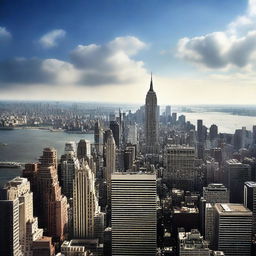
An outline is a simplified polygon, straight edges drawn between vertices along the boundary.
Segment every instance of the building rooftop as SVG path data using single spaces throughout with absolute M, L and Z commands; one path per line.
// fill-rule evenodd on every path
M 227 160 L 226 163 L 232 165 L 230 164 L 235 165 L 241 165 L 243 164 L 236 159 L 229 159 L 231 160 Z
M 248 216 L 252 215 L 252 212 L 247 208 L 243 205 L 241 204 L 223 203 L 218 203 L 214 205 L 220 215 L 248 215 Z
M 223 191 L 226 191 L 227 189 L 223 184 L 219 183 L 213 183 L 209 184 L 207 187 L 203 187 L 203 190 L 212 191 L 216 191 L 214 190 L 221 191 L 219 190 Z
M 151 173 L 140 173 L 142 172 L 137 173 L 133 173 L 119 172 L 121 173 L 116 173 L 112 174 L 111 179 L 114 180 L 156 180 L 156 174 L 149 172 Z
M 249 187 L 253 187 L 252 188 L 256 187 L 256 182 L 252 181 L 248 181 L 244 183 Z

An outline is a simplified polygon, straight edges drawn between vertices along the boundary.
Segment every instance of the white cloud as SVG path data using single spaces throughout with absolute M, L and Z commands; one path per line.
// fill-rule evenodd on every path
M 81 81 L 82 84 L 94 85 L 111 84 L 118 84 L 129 83 L 138 79 L 146 73 L 143 62 L 132 59 L 131 57 L 137 54 L 142 49 L 147 45 L 135 37 L 127 36 L 129 37 L 117 37 L 112 41 L 104 45 L 97 45 L 93 44 L 89 45 L 80 45 L 70 53 L 71 61 L 75 66 L 78 69 L 83 71 L 83 77 Z
M 130 55 L 135 55 L 141 49 L 145 47 L 145 44 L 135 37 L 119 37 L 104 45 L 79 45 L 70 54 L 71 62 L 54 59 L 40 59 L 34 58 L 30 59 L 22 58 L 17 58 L 9 60 L 0 61 L 0 87 L 5 88 L 20 84 L 20 86 L 44 84 L 46 85 L 71 84 L 79 86 L 83 85 L 88 87 L 106 85 L 122 85 L 129 84 L 140 81 L 147 73 L 145 68 L 143 62 L 132 59 Z
M 66 33 L 66 31 L 62 29 L 55 29 L 43 35 L 39 40 L 40 45 L 44 47 L 45 48 L 49 48 L 56 47 L 61 39 L 65 37 Z
M 12 36 L 10 32 L 4 27 L 0 27 L 0 42 L 4 40 L 7 40 L 12 38 Z
M 177 50 L 177 56 L 185 60 L 205 68 L 212 69 L 226 70 L 231 69 L 241 69 L 248 70 L 255 66 L 256 46 L 256 0 L 249 0 L 248 4 L 248 8 L 246 12 L 243 16 L 240 16 L 230 23 L 225 31 L 215 32 L 192 38 L 183 38 L 179 40 Z

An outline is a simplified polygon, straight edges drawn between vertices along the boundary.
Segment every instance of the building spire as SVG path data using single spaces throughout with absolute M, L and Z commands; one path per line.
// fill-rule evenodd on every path
M 151 71 L 151 76 L 150 89 L 149 91 L 153 91 L 153 84 L 152 77 L 152 73 Z

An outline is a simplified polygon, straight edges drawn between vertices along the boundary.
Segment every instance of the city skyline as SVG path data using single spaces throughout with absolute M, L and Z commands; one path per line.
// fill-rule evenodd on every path
M 255 45 L 256 35 L 254 28 L 256 21 L 256 1 L 203 1 L 194 0 L 188 1 L 156 1 L 139 2 L 132 0 L 126 3 L 115 1 L 111 2 L 103 1 L 69 3 L 44 1 L 44 9 L 39 1 L 32 2 L 8 1 L 0 3 L 0 100 L 7 100 L 60 100 L 77 101 L 142 103 L 150 78 L 150 72 L 153 71 L 154 87 L 157 93 L 160 104 L 254 104 Z

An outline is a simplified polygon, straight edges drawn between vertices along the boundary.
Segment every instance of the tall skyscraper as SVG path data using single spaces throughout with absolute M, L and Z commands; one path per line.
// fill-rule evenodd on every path
M 250 181 L 246 182 L 245 181 L 244 188 L 244 203 L 245 207 L 246 207 L 251 210 L 253 215 L 252 216 L 252 229 L 253 235 L 256 234 L 256 182 Z
M 227 188 L 222 184 L 210 183 L 207 187 L 203 187 L 203 197 L 201 200 L 201 206 L 200 210 L 201 218 L 201 224 L 202 234 L 204 234 L 205 238 L 209 241 L 211 246 L 213 244 L 213 240 L 214 218 L 214 214 L 213 216 L 214 208 L 214 204 L 217 203 L 229 203 L 229 192 Z
M 116 147 L 114 138 L 112 134 L 111 132 L 107 139 L 106 146 L 106 162 L 105 173 L 104 177 L 107 182 L 107 199 L 108 203 L 110 203 L 111 197 L 111 174 L 115 172 L 116 170 Z
M 110 123 L 109 127 L 112 131 L 113 136 L 115 140 L 116 147 L 119 148 L 120 134 L 120 127 L 118 122 L 116 121 L 110 121 Z
M 87 162 L 85 161 L 81 163 L 81 167 L 76 171 L 75 176 L 73 187 L 73 234 L 75 238 L 79 238 L 83 239 L 88 238 L 93 238 L 94 234 L 94 216 L 97 209 L 97 203 L 95 191 L 95 181 L 94 174 L 91 170 Z
M 203 124 L 203 120 L 197 120 L 197 142 L 198 140 L 197 147 L 197 154 L 198 158 L 203 159 L 204 157 L 204 139 Z
M 219 203 L 215 204 L 214 213 L 215 224 L 214 231 L 214 241 L 216 249 L 224 252 L 226 256 L 250 256 L 251 244 L 251 237 L 252 233 L 251 229 L 252 225 L 252 212 L 247 208 L 240 204 L 224 204 Z
M 168 182 L 172 187 L 181 188 L 185 189 L 190 190 L 194 188 L 196 176 L 195 165 L 195 148 L 186 146 L 178 145 L 167 145 L 165 152 L 165 163 L 166 169 L 163 175 L 164 180 Z
M 90 141 L 88 140 L 81 139 L 78 144 L 77 151 L 77 157 L 79 160 L 83 158 L 86 159 L 91 156 L 91 148 Z
M 98 120 L 95 122 L 94 131 L 94 139 L 95 147 L 97 154 L 98 154 L 102 155 L 103 153 L 103 133 L 104 133 L 102 128 L 100 126 L 100 122 Z
M 233 203 L 243 203 L 243 200 L 244 182 L 252 180 L 251 179 L 251 169 L 249 165 L 247 164 L 243 164 L 237 160 L 236 159 L 226 160 L 224 167 L 225 184 L 228 188 L 230 191 L 230 202 Z
M 18 231 L 19 235 L 19 243 L 21 247 L 22 255 L 27 256 L 32 255 L 32 249 L 33 241 L 41 238 L 43 234 L 43 230 L 38 228 L 38 223 L 37 218 L 33 216 L 33 194 L 30 190 L 30 182 L 25 178 L 17 177 L 12 180 L 8 182 L 4 185 L 2 193 L 4 194 L 6 200 L 10 200 L 14 201 L 14 200 L 18 199 L 19 203 L 18 215 L 19 223 Z
M 167 107 L 166 105 L 165 112 L 165 121 L 166 123 L 171 122 L 171 107 L 169 104 Z
M 159 120 L 159 109 L 157 105 L 157 97 L 155 91 L 153 90 L 153 86 L 152 75 L 151 77 L 150 88 L 146 96 L 145 109 L 145 128 L 146 148 L 146 153 L 152 154 L 157 153 L 158 153 L 159 149 Z
M 19 238 L 19 199 L 14 199 L 16 200 L 0 200 L 0 255 L 11 256 L 22 256 L 21 245 L 20 247 Z
M 217 138 L 218 134 L 218 126 L 214 124 L 212 125 L 211 125 L 209 134 L 210 136 L 210 141 L 212 141 Z
M 156 208 L 156 174 L 119 174 L 117 173 L 112 175 L 112 193 L 111 197 L 112 203 L 112 215 L 111 219 L 112 225 L 112 255 L 125 256 L 133 255 L 140 256 L 138 255 L 156 256 L 156 235 L 157 231 Z
M 80 166 L 79 161 L 75 155 L 71 154 L 66 154 L 62 156 L 61 161 L 61 165 L 60 178 L 62 186 L 62 191 L 63 193 L 68 199 L 73 197 L 73 178 L 74 180 L 76 170 L 79 169 Z
M 229 192 L 227 188 L 222 184 L 214 183 L 212 183 L 207 186 L 208 187 L 203 187 L 203 197 L 206 201 L 206 203 L 212 203 L 210 204 L 221 203 L 229 203 Z
M 43 166 L 53 166 L 56 170 L 57 168 L 57 150 L 53 148 L 47 147 L 49 148 L 44 148 L 43 153 L 43 154 L 40 158 L 39 160 L 42 167 Z
M 41 164 L 38 171 L 37 184 L 37 190 L 35 194 L 38 202 L 37 206 L 39 210 L 38 213 L 40 227 L 43 227 L 46 234 L 53 237 L 55 241 L 63 240 L 65 237 L 66 229 L 68 220 L 67 213 L 67 198 L 61 194 L 61 188 L 59 184 L 57 170 L 55 166 L 57 165 L 57 153 L 55 149 L 45 148 L 43 152 L 43 156 L 40 158 Z

